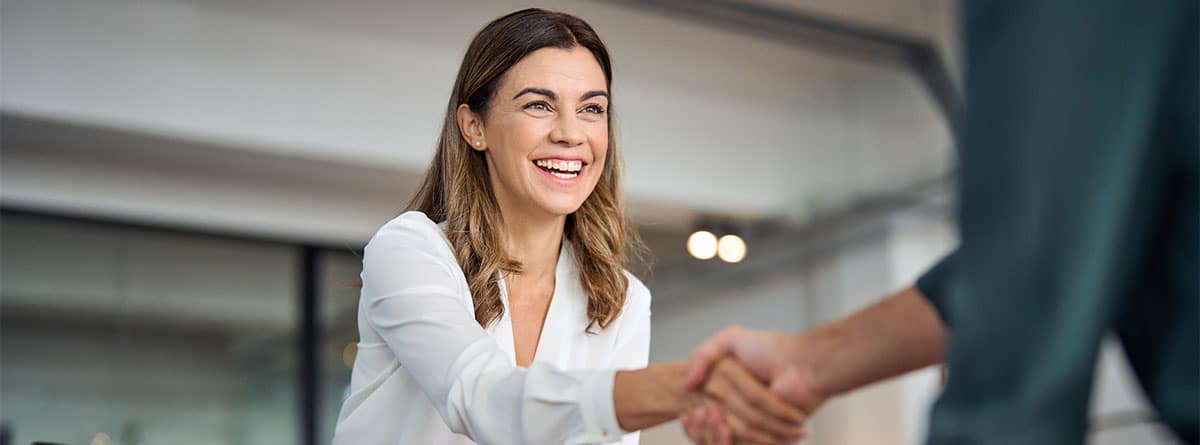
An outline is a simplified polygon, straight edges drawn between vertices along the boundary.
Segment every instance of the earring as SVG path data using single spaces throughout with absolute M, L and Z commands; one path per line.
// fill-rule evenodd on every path
M 475 141 L 475 145 L 478 147 L 482 146 L 481 145 L 481 141 L 477 141 L 479 140 Z

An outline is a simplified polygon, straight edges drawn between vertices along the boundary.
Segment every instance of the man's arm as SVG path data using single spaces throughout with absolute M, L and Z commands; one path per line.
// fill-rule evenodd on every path
M 708 370 L 717 359 L 726 356 L 734 356 L 759 377 L 771 382 L 771 389 L 786 400 L 810 411 L 815 409 L 827 398 L 891 377 L 940 362 L 943 356 L 947 335 L 941 319 L 934 308 L 915 286 L 900 291 L 871 306 L 845 318 L 822 325 L 809 331 L 789 336 L 735 327 L 727 328 L 694 350 L 690 360 L 688 383 L 693 388 L 703 381 Z

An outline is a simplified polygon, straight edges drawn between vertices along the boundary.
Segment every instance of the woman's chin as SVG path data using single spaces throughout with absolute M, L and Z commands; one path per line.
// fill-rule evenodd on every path
M 545 213 L 557 216 L 566 216 L 576 212 L 582 206 L 583 200 L 569 199 L 570 200 L 565 199 L 563 200 L 555 200 L 547 202 L 542 202 L 540 206 Z

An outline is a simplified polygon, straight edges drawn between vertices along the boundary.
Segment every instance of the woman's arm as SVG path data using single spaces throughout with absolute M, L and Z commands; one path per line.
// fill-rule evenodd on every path
M 651 427 L 675 419 L 686 407 L 682 401 L 687 392 L 684 380 L 687 364 L 682 361 L 656 364 L 642 369 L 616 372 L 613 396 L 616 416 L 622 429 L 628 431 L 635 431 Z

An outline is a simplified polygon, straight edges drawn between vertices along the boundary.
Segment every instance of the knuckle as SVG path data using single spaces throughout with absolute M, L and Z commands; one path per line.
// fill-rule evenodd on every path
M 724 328 L 720 331 L 718 335 L 723 339 L 731 339 L 735 338 L 742 329 L 740 326 L 733 325 Z

